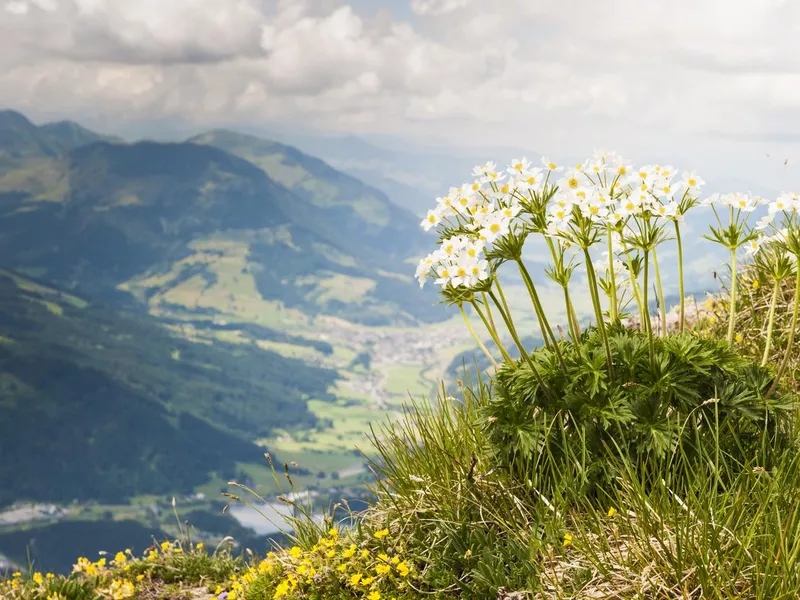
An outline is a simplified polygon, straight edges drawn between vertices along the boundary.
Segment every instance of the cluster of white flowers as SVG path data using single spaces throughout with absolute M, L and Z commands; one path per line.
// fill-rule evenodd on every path
M 780 215 L 785 215 L 791 213 L 800 213 L 800 194 L 796 192 L 782 192 L 775 201 L 766 202 L 768 207 L 768 214 L 761 218 L 756 226 L 756 229 L 763 230 L 772 225 L 776 217 Z
M 547 235 L 566 236 L 577 209 L 585 216 L 605 227 L 649 211 L 652 216 L 682 220 L 681 200 L 687 196 L 696 198 L 704 182 L 695 172 L 685 172 L 677 180 L 677 171 L 671 166 L 652 165 L 636 168 L 627 160 L 614 152 L 596 151 L 591 158 L 566 171 L 547 157 L 542 157 L 540 166 L 536 166 L 526 158 L 514 159 L 506 169 L 500 171 L 493 161 L 473 168 L 473 181 L 451 188 L 445 196 L 436 199 L 436 207 L 428 212 L 420 225 L 427 231 L 441 225 L 469 233 L 443 240 L 441 248 L 425 257 L 417 268 L 416 276 L 422 286 L 429 277 L 433 277 L 438 285 L 471 286 L 489 277 L 488 263 L 482 258 L 483 250 L 497 239 L 508 234 L 522 209 L 521 202 L 543 191 L 556 190 L 546 208 Z
M 439 249 L 425 257 L 419 264 L 416 271 L 416 277 L 422 287 L 429 276 L 433 273 L 437 284 L 444 286 L 449 284 L 455 287 L 461 286 L 472 287 L 487 278 L 489 274 L 487 261 L 481 257 L 485 242 L 478 237 L 454 236 L 443 241 Z
M 782 228 L 775 231 L 774 235 L 767 235 L 763 233 L 754 239 L 750 240 L 745 246 L 746 253 L 751 256 L 756 254 L 763 248 L 773 245 L 780 247 L 785 246 L 789 232 L 788 228 Z
M 725 207 L 729 207 L 744 213 L 749 213 L 755 211 L 759 206 L 768 204 L 767 200 L 759 196 L 753 196 L 749 194 L 736 192 L 727 194 L 714 194 L 710 196 L 702 201 L 702 205 L 717 205 Z
M 636 168 L 627 160 L 616 153 L 597 151 L 591 158 L 569 170 L 555 183 L 558 189 L 548 210 L 548 232 L 552 235 L 559 235 L 568 231 L 577 207 L 583 215 L 602 224 L 615 226 L 629 217 L 640 215 L 647 210 L 652 216 L 682 220 L 681 201 L 686 195 L 696 198 L 705 182 L 694 172 L 683 172 L 681 179 L 676 179 L 677 172 L 672 166 L 648 165 Z
M 458 225 L 469 231 L 470 235 L 456 236 L 442 241 L 441 248 L 425 257 L 418 265 L 416 275 L 422 287 L 429 276 L 434 276 L 437 284 L 470 287 L 488 277 L 488 263 L 481 258 L 484 247 L 510 232 L 511 224 L 521 211 L 520 194 L 540 191 L 545 183 L 547 171 L 555 169 L 555 165 L 543 158 L 544 168 L 534 167 L 526 158 L 514 160 L 505 171 L 498 171 L 496 163 L 490 162 L 473 168 L 473 181 L 450 189 L 444 197 L 437 198 L 436 207 L 428 212 L 420 225 L 427 231 L 443 222 Z

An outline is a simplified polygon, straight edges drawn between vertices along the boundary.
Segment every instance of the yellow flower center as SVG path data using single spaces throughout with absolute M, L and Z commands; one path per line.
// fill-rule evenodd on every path
M 492 233 L 496 233 L 500 231 L 500 225 L 496 223 L 494 223 L 490 225 L 490 230 Z

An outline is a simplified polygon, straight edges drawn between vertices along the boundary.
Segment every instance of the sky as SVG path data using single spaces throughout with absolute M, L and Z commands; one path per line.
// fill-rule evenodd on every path
M 583 156 L 598 147 L 615 149 L 638 162 L 665 161 L 731 181 L 773 189 L 800 188 L 800 77 L 800 2 L 773 0 L 435 0 L 0 0 L 0 107 L 19 109 L 38 121 L 70 117 L 104 130 L 183 126 L 202 128 L 221 125 L 268 128 L 272 124 L 321 132 L 388 135 L 452 147 L 506 146 L 559 156 Z

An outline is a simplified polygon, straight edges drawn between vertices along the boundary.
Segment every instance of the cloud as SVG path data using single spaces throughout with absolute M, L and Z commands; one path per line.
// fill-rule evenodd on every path
M 406 12 L 394 10 L 399 0 L 353 4 L 340 0 L 7 0 L 0 11 L 0 103 L 37 114 L 92 115 L 132 122 L 182 118 L 199 124 L 295 123 L 327 130 L 445 137 L 455 145 L 531 146 L 558 155 L 583 155 L 595 146 L 614 147 L 643 161 L 675 157 L 709 171 L 743 170 L 767 149 L 800 164 L 795 136 L 800 126 L 800 4 L 787 1 L 676 0 L 668 5 L 641 1 L 525 0 L 408 0 Z
M 255 0 L 137 0 L 133 2 L 106 0 L 15 0 L 5 5 L 6 18 L 0 17 L 0 31 L 5 35 L 3 43 L 25 49 L 28 56 L 45 56 L 76 60 L 129 64 L 158 64 L 212 62 L 259 53 L 260 26 L 264 17 Z
M 411 0 L 411 8 L 414 13 L 418 15 L 445 15 L 454 12 L 471 4 L 473 0 Z

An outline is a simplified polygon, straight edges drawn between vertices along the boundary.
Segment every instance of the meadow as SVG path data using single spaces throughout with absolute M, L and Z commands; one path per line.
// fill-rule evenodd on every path
M 436 284 L 444 301 L 458 309 L 463 322 L 447 321 L 438 335 L 462 326 L 485 356 L 487 369 L 465 368 L 458 382 L 430 394 L 430 368 L 385 362 L 382 374 L 390 419 L 371 427 L 370 444 L 362 456 L 375 476 L 371 505 L 355 512 L 344 500 L 321 519 L 296 498 L 285 494 L 282 500 L 296 511 L 287 545 L 264 555 L 237 553 L 224 543 L 212 549 L 197 542 L 176 513 L 176 535 L 136 555 L 122 550 L 112 558 L 78 558 L 73 575 L 57 577 L 35 572 L 11 574 L 0 589 L 9 598 L 215 597 L 220 600 L 476 598 L 481 599 L 588 598 L 789 600 L 800 597 L 800 434 L 797 409 L 800 360 L 796 338 L 800 305 L 800 195 L 787 193 L 770 200 L 737 193 L 703 197 L 701 176 L 664 165 L 635 166 L 615 153 L 599 153 L 567 170 L 543 157 L 540 167 L 520 158 L 503 170 L 491 163 L 476 167 L 471 185 L 451 189 L 424 218 L 422 226 L 438 233 L 438 247 L 420 262 L 416 278 Z M 712 211 L 716 218 L 704 237 L 729 253 L 729 268 L 718 293 L 700 301 L 686 299 L 681 239 L 685 214 L 695 210 Z M 271 443 L 313 459 L 315 448 L 330 450 L 328 469 L 348 464 L 336 456 L 372 417 L 365 403 L 375 402 L 369 386 L 358 388 L 351 404 L 335 402 L 311 405 L 330 425 L 301 437 L 288 432 Z M 543 240 L 551 259 L 540 268 L 563 291 L 560 309 L 543 301 L 523 250 L 529 238 Z M 681 295 L 672 309 L 665 303 L 663 243 L 674 242 Z M 232 483 L 228 498 L 256 509 L 265 498 L 248 483 Z M 272 464 L 261 475 L 289 492 L 297 483 L 289 471 Z M 523 281 L 527 302 L 509 301 L 508 281 Z M 590 324 L 580 318 L 577 297 L 589 297 L 594 318 Z M 527 323 L 535 323 L 543 338 L 538 348 L 526 344 Z M 363 364 L 352 364 L 353 380 L 364 374 Z M 467 347 L 449 344 L 450 359 Z

